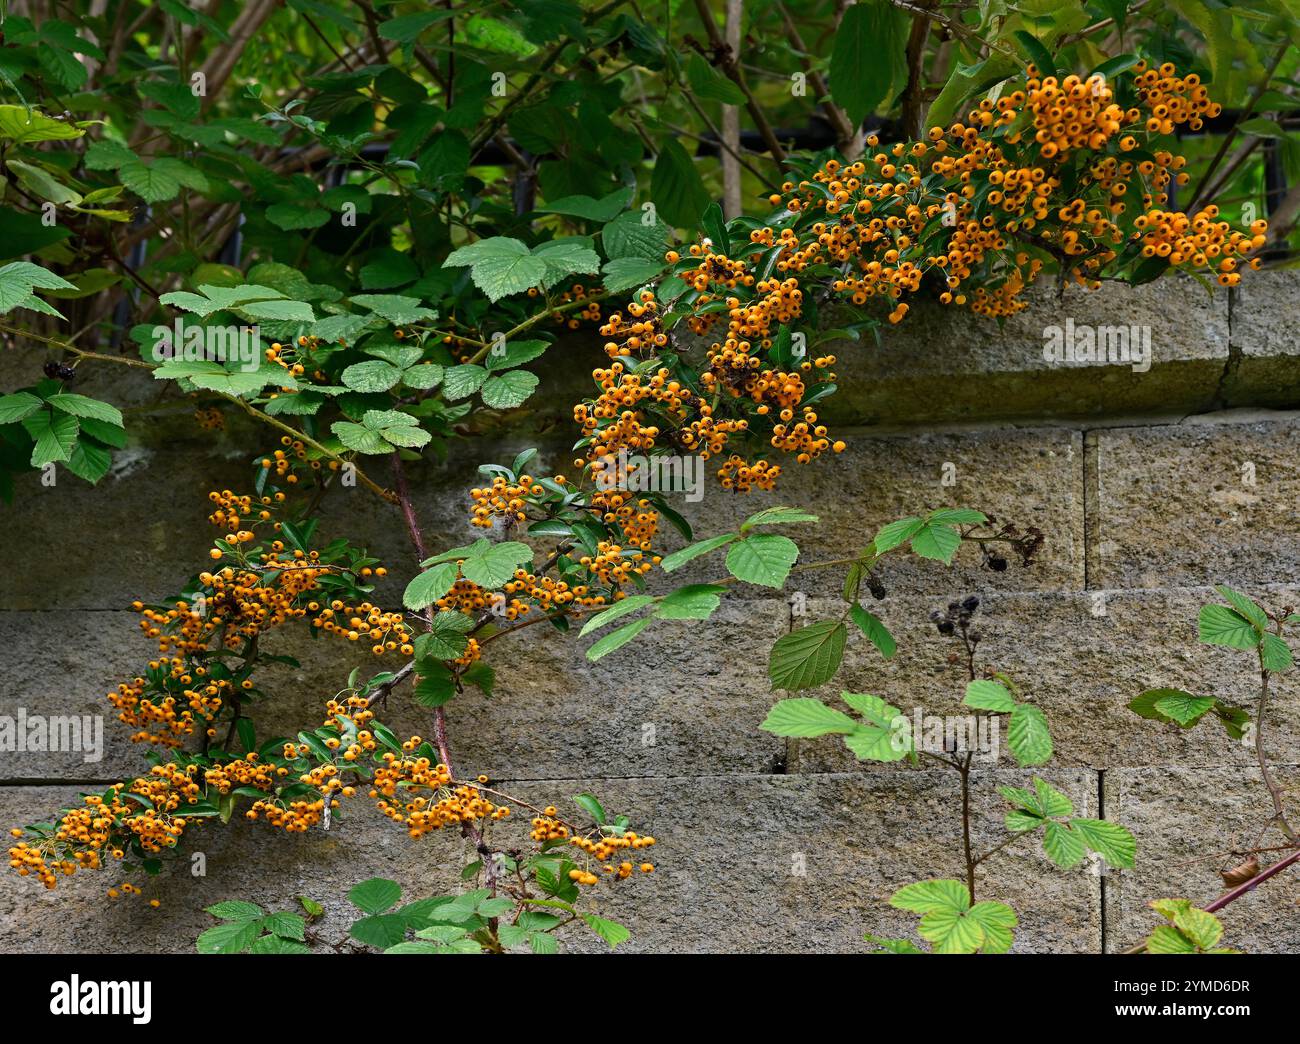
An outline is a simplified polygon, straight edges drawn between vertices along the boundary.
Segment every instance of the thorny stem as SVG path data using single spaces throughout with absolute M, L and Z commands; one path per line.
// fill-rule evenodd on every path
M 1268 761 L 1264 745 L 1265 717 L 1269 694 L 1270 676 L 1271 672 L 1263 665 L 1261 651 L 1260 676 L 1260 692 L 1257 705 L 1254 748 L 1262 779 L 1271 796 L 1274 813 L 1271 822 L 1276 822 L 1291 843 L 1300 843 L 1285 815 L 1281 790 L 1273 776 Z M 1282 625 L 1277 623 L 1277 632 L 1281 633 Z
M 400 451 L 395 451 L 392 456 L 395 492 L 408 527 L 408 531 L 419 563 L 428 557 L 420 527 L 410 495 Z M 493 854 L 485 843 L 483 831 L 475 824 L 467 822 L 463 826 L 464 834 L 472 840 L 480 857 L 489 889 L 495 896 L 497 889 L 497 867 Z M 434 707 L 433 718 L 434 741 L 441 761 L 454 779 L 455 773 L 450 753 L 447 731 L 445 707 Z M 426 611 L 424 618 L 427 630 L 432 630 L 433 612 Z

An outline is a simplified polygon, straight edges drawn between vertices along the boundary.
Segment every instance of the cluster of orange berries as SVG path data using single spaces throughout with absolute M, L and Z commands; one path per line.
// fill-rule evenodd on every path
M 389 818 L 406 826 L 412 839 L 442 827 L 487 819 L 498 820 L 510 816 L 509 807 L 496 805 L 475 785 L 454 783 L 450 771 L 445 764 L 432 762 L 429 758 L 401 758 L 390 752 L 383 756 L 384 764 L 375 770 L 370 797 L 376 799 L 379 810 Z M 400 786 L 406 801 L 393 802 Z M 429 797 L 415 794 L 420 789 L 431 791 Z
M 604 344 L 604 351 L 612 359 L 660 350 L 668 345 L 668 338 L 663 329 L 663 323 L 653 294 L 647 291 L 642 293 L 638 300 L 629 303 L 627 307 L 628 315 L 626 319 L 621 312 L 614 312 L 600 329 L 600 334 L 611 339 Z
M 1249 236 L 1235 230 L 1225 221 L 1218 221 L 1219 207 L 1210 205 L 1190 216 L 1183 213 L 1154 210 L 1137 218 L 1134 225 L 1142 232 L 1142 254 L 1147 257 L 1164 257 L 1172 266 L 1188 262 L 1198 267 L 1217 262 L 1218 282 L 1225 286 L 1236 286 L 1240 281 L 1239 258 L 1264 246 L 1267 222 L 1261 219 L 1251 224 Z
M 589 290 L 584 284 L 576 283 L 553 298 L 553 304 L 556 309 L 553 313 L 555 324 L 565 326 L 572 331 L 578 329 L 582 322 L 599 322 L 602 316 L 600 300 L 596 298 L 589 298 Z M 585 303 L 576 311 L 566 312 L 559 310 L 562 306 L 580 301 Z M 531 297 L 539 297 L 539 291 L 535 288 L 530 288 L 527 293 Z
M 517 481 L 508 481 L 504 476 L 495 475 L 489 487 L 478 487 L 471 489 L 470 494 L 473 501 L 471 524 L 476 527 L 490 529 L 498 519 L 509 525 L 523 523 L 528 519 L 525 510 L 527 499 L 534 491 L 534 479 L 528 475 L 521 475 Z
M 131 736 L 132 741 L 175 748 L 179 746 L 185 737 L 191 735 L 200 721 L 206 723 L 215 719 L 234 689 L 233 681 L 213 678 L 202 664 L 187 668 L 185 659 L 175 657 L 168 660 L 150 661 L 150 669 L 157 670 L 167 666 L 169 679 L 182 688 L 179 699 L 170 690 L 160 698 L 153 698 L 145 678 L 138 677 L 129 682 L 120 683 L 117 690 L 107 694 L 108 701 L 119 712 L 118 720 L 138 731 Z
M 58 873 L 70 876 L 79 869 L 101 869 L 104 850 L 108 850 L 114 859 L 123 859 L 125 841 L 132 836 L 144 852 L 155 853 L 176 846 L 187 825 L 183 807 L 198 802 L 201 789 L 195 780 L 199 767 L 169 763 L 153 766 L 150 775 L 110 786 L 106 795 L 83 795 L 83 806 L 64 810 L 50 835 L 32 842 L 22 840 L 9 849 L 10 865 L 21 876 L 35 876 L 49 889 L 56 887 Z M 15 827 L 10 834 L 20 839 L 25 831 Z
M 624 859 L 616 864 L 613 860 L 619 854 L 651 847 L 657 842 L 650 836 L 642 837 L 631 830 L 621 835 L 603 834 L 594 837 L 576 836 L 569 839 L 569 844 L 577 847 L 600 864 L 603 872 L 613 878 L 622 880 L 632 876 L 634 869 L 633 861 Z M 579 884 L 590 885 L 597 883 L 598 877 L 588 869 L 576 868 L 569 872 L 569 877 Z M 640 863 L 639 869 L 643 873 L 652 873 L 655 868 L 650 861 Z

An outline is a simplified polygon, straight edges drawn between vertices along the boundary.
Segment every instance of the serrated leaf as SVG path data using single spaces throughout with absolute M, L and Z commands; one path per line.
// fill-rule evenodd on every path
M 737 534 L 725 534 L 698 542 L 664 557 L 660 565 L 664 572 L 672 572 L 696 558 L 729 544 L 738 539 Z
M 1220 605 L 1215 604 L 1202 607 L 1198 619 L 1199 638 L 1202 643 L 1221 645 L 1243 650 L 1255 649 L 1261 642 L 1261 634 L 1249 620 L 1234 610 Z
M 672 592 L 663 599 L 656 613 L 657 618 L 672 620 L 707 620 L 720 605 L 720 593 L 726 591 L 724 587 L 708 584 L 697 584 L 683 587 Z
M 852 717 L 813 698 L 798 697 L 779 701 L 773 706 L 760 726 L 762 730 L 784 737 L 808 738 L 831 734 L 850 735 L 860 726 Z
M 1010 716 L 1008 728 L 1008 742 L 1014 758 L 1021 767 L 1040 765 L 1049 761 L 1054 750 L 1046 718 L 1040 709 L 1030 704 L 1017 704 Z
M 1214 707 L 1216 701 L 1211 697 L 1198 697 L 1182 692 L 1172 691 L 1156 699 L 1153 706 L 1158 713 L 1186 728 L 1192 725 Z
M 593 631 L 605 626 L 613 621 L 631 613 L 656 601 L 653 596 L 645 595 L 635 595 L 623 599 L 589 619 L 580 631 L 580 637 L 584 637 Z
M 355 886 L 348 892 L 348 899 L 356 907 L 366 913 L 379 914 L 391 908 L 401 897 L 402 889 L 395 881 L 375 877 Z
M 799 553 L 797 545 L 790 539 L 778 534 L 755 534 L 739 540 L 732 545 L 726 557 L 727 570 L 737 579 L 757 585 L 781 589 Z
M 818 621 L 783 636 L 774 643 L 770 656 L 768 672 L 774 688 L 795 691 L 820 685 L 833 677 L 842 660 L 847 631 L 842 621 Z
M 586 654 L 587 660 L 594 662 L 615 651 L 632 640 L 653 621 L 654 617 L 646 617 L 627 624 L 608 634 L 590 647 Z
M 1077 832 L 1089 849 L 1100 854 L 1107 864 L 1114 868 L 1131 869 L 1134 865 L 1136 842 L 1131 833 L 1121 825 L 1110 821 L 1090 819 L 1072 819 L 1069 824 L 1072 830 Z
M 490 375 L 483 384 L 480 392 L 483 403 L 492 409 L 510 409 L 522 405 L 536 390 L 539 380 L 535 374 L 525 370 L 512 370 L 506 373 Z
M 403 595 L 403 603 L 405 607 L 414 611 L 422 610 L 442 598 L 455 585 L 459 572 L 455 563 L 442 563 L 422 572 L 409 583 Z
M 963 701 L 965 705 L 978 709 L 987 710 L 999 713 L 1012 713 L 1016 707 L 1016 703 L 1007 688 L 1000 682 L 982 679 L 968 683 Z
M 855 602 L 850 606 L 850 617 L 886 660 L 892 658 L 897 649 L 897 643 L 883 623 L 874 615 Z
M 1052 862 L 1063 869 L 1069 869 L 1075 866 L 1085 858 L 1085 846 L 1082 837 L 1063 824 L 1053 821 L 1046 823 L 1043 840 L 1043 848 L 1045 853 Z
M 898 708 L 891 705 L 879 696 L 846 692 L 842 692 L 841 697 L 864 721 L 843 739 L 847 747 L 860 760 L 871 760 L 883 762 L 894 762 L 907 756 L 913 751 L 913 739 L 911 725 Z

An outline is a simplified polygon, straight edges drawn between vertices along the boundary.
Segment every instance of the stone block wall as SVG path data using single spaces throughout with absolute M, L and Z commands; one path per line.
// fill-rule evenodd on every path
M 1042 775 L 1070 796 L 1081 814 L 1121 820 L 1138 836 L 1137 868 L 1104 874 L 1056 869 L 1027 841 L 980 867 L 980 891 L 1018 910 L 1017 951 L 1121 951 L 1154 924 L 1146 899 L 1181 894 L 1204 904 L 1219 894 L 1220 853 L 1251 845 L 1264 820 L 1265 795 L 1249 751 L 1209 725 L 1187 732 L 1137 718 L 1124 705 L 1143 689 L 1163 684 L 1248 701 L 1253 686 L 1247 656 L 1196 643 L 1196 612 L 1224 581 L 1275 605 L 1300 602 L 1300 380 L 1293 330 L 1300 312 L 1297 275 L 1260 273 L 1230 298 L 1182 281 L 1041 298 L 1005 327 L 922 307 L 882 341 L 838 346 L 842 393 L 830 411 L 849 451 L 808 468 L 790 467 L 778 492 L 740 500 L 716 490 L 684 511 L 703 535 L 722 530 L 771 502 L 808 506 L 823 520 L 797 533 L 806 560 L 844 555 L 864 545 L 882 523 L 920 508 L 965 505 L 1044 530 L 1047 542 L 1035 563 L 993 574 L 965 547 L 953 568 L 901 557 L 880 570 L 887 595 L 873 607 L 899 639 L 899 654 L 887 663 L 863 640 L 851 641 L 840 676 L 816 696 L 872 691 L 907 711 L 955 712 L 965 677 L 926 617 L 957 595 L 983 598 L 980 659 L 1012 674 L 1052 720 L 1057 757 Z M 912 919 L 885 904 L 902 883 L 959 873 L 955 773 L 858 763 L 830 742 L 781 740 L 757 729 L 774 699 L 764 668 L 772 640 L 803 622 L 785 595 L 741 584 L 710 623 L 657 624 L 639 645 L 588 665 L 583 641 L 530 631 L 497 648 L 498 686 L 491 700 L 474 691 L 448 706 L 458 767 L 545 803 L 588 789 L 654 831 L 658 872 L 611 891 L 602 911 L 633 929 L 628 949 L 663 951 L 858 952 L 863 932 L 906 934 Z M 69 753 L 0 753 L 0 825 L 29 822 L 144 765 L 102 697 L 151 656 L 128 603 L 164 597 L 204 564 L 208 488 L 246 488 L 254 433 L 237 422 L 220 438 L 202 433 L 141 374 L 90 373 L 81 389 L 131 406 L 132 445 L 97 488 L 65 476 L 51 490 L 26 481 L 14 506 L 0 509 L 10 540 L 0 541 L 0 713 L 104 714 L 105 757 L 95 764 Z M 162 905 L 104 900 L 110 876 L 81 872 L 50 893 L 9 873 L 0 877 L 0 949 L 8 951 L 188 951 L 209 920 L 202 906 L 238 897 L 286 910 L 303 894 L 327 906 L 321 937 L 343 939 L 350 917 L 345 892 L 374 874 L 398 879 L 412 898 L 453 889 L 467 853 L 450 832 L 413 841 L 361 801 L 329 830 L 288 837 L 260 823 L 194 829 L 188 844 L 206 854 L 206 877 L 193 878 L 184 862 L 144 886 Z M 539 445 L 538 472 L 566 469 L 572 438 L 563 415 L 599 358 L 594 336 L 555 350 L 537 413 L 454 446 L 451 461 L 416 468 L 412 485 L 431 548 L 471 538 L 465 504 L 476 466 Z M 295 632 L 278 639 L 303 665 L 279 670 L 258 734 L 296 732 L 344 684 L 356 651 Z M 398 515 L 359 489 L 327 496 L 322 530 L 367 544 L 394 568 L 382 598 L 395 606 L 413 563 Z M 1151 330 L 1152 367 L 1051 365 L 1042 358 L 1043 328 L 1065 323 L 1136 324 Z M 1290 873 L 1229 908 L 1227 941 L 1248 950 L 1300 952 L 1300 872 Z M 1300 782 L 1300 679 L 1279 683 L 1269 745 L 1293 796 Z M 1003 806 L 994 786 L 1029 779 L 1006 758 L 977 770 L 976 845 L 1000 840 Z M 45 352 L 33 344 L 0 355 L 0 391 L 35 381 Z M 834 604 L 837 578 L 815 573 L 799 577 L 809 616 Z M 428 733 L 427 712 L 396 698 L 387 718 L 396 730 Z M 718 567 L 697 562 L 682 579 L 707 580 Z M 571 949 L 603 944 L 572 935 Z

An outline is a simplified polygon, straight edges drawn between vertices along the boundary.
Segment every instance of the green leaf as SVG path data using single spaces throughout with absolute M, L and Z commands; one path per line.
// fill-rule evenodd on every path
M 81 137 L 85 132 L 70 121 L 55 119 L 27 106 L 19 105 L 0 105 L 0 138 L 6 138 L 20 144 L 54 140 L 67 140 Z
M 842 660 L 847 633 L 845 626 L 841 621 L 818 621 L 783 636 L 774 643 L 769 660 L 768 672 L 774 689 L 783 688 L 791 691 L 818 686 L 833 677 Z
M 92 418 L 119 427 L 123 426 L 122 415 L 116 406 L 82 395 L 65 392 L 59 392 L 45 400 L 55 408 L 79 418 Z
M 605 225 L 601 232 L 602 248 L 609 259 L 632 258 L 664 264 L 664 258 L 671 229 L 650 211 L 632 211 L 622 215 Z
M 696 620 L 706 620 L 719 607 L 720 601 L 719 595 L 727 589 L 721 586 L 708 584 L 695 584 L 677 589 L 664 598 L 655 615 L 661 619 Z
M 686 63 L 686 74 L 691 89 L 697 98 L 719 102 L 728 105 L 743 105 L 746 101 L 745 96 L 738 86 L 696 52 L 692 52 Z
M 1016 761 L 1022 767 L 1045 764 L 1052 757 L 1053 746 L 1046 718 L 1040 709 L 1030 704 L 1018 704 L 1011 713 L 1008 730 L 1009 746 Z
M 488 377 L 488 372 L 484 367 L 474 364 L 464 364 L 451 367 L 445 371 L 443 383 L 443 394 L 448 401 L 455 401 L 468 397 L 481 388 Z
M 348 894 L 349 901 L 359 909 L 368 914 L 379 914 L 389 909 L 401 898 L 402 888 L 394 881 L 381 878 L 372 878 L 353 887 Z
M 1172 925 L 1159 925 L 1152 933 L 1146 943 L 1147 952 L 1154 954 L 1191 954 L 1196 952 L 1195 944 Z
M 845 112 L 854 125 L 859 125 L 869 113 L 889 97 L 906 49 L 907 18 L 886 0 L 864 0 L 844 9 L 839 26 L 835 32 L 830 62 L 829 87 L 832 98 Z
M 594 796 L 588 793 L 573 795 L 574 802 L 591 816 L 596 823 L 602 825 L 606 823 L 606 814 L 604 808 Z
M 1063 793 L 1041 779 L 1035 776 L 1033 782 L 1039 808 L 1045 816 L 1056 817 L 1070 816 L 1074 809 L 1073 802 Z
M 22 391 L 0 397 L 0 424 L 7 424 L 21 421 L 33 414 L 42 407 L 44 401 L 33 393 Z
M 32 307 L 29 301 L 35 288 L 48 289 L 76 289 L 75 285 L 35 264 L 24 261 L 14 261 L 0 267 L 0 313 L 6 313 L 17 307 Z
M 960 533 L 952 526 L 927 521 L 911 538 L 911 547 L 914 553 L 924 558 L 938 560 L 950 565 L 953 557 L 961 542 Z
M 1114 868 L 1130 869 L 1134 866 L 1136 843 L 1131 833 L 1120 824 L 1104 820 L 1086 819 L 1072 819 L 1069 824 L 1073 831 L 1077 832 L 1089 849 L 1100 854 L 1107 864 Z
M 1261 663 L 1264 668 L 1273 672 L 1280 672 L 1289 669 L 1293 663 L 1293 658 L 1290 648 L 1284 639 L 1275 634 L 1270 633 L 1263 636 L 1261 647 Z
M 863 935 L 865 941 L 878 947 L 877 953 L 906 954 L 921 954 L 926 952 L 909 940 L 903 939 L 894 939 L 879 937 L 868 933 Z
M 630 931 L 623 925 L 613 921 L 602 918 L 593 914 L 582 914 L 583 919 L 590 929 L 604 940 L 612 949 L 621 943 L 627 941 L 631 936 Z
M 442 598 L 455 584 L 459 571 L 455 563 L 442 563 L 420 574 L 409 583 L 403 595 L 403 603 L 406 608 L 416 611 L 424 609 Z
M 537 387 L 539 380 L 535 374 L 525 370 L 512 370 L 505 373 L 488 377 L 482 386 L 481 395 L 484 405 L 494 409 L 508 409 L 518 407 L 531 396 Z
M 257 940 L 262 932 L 258 921 L 235 921 L 216 925 L 201 933 L 196 941 L 196 949 L 200 954 L 226 954 L 243 952 Z
M 263 927 L 278 937 L 301 941 L 305 940 L 305 931 L 306 923 L 303 917 L 297 914 L 285 912 L 277 912 L 267 916 L 263 922 Z
M 376 359 L 372 359 L 353 364 L 344 369 L 341 375 L 342 383 L 356 391 L 364 393 L 375 393 L 387 391 L 395 386 L 402 380 L 403 374 L 402 370 L 386 362 Z
M 632 640 L 653 621 L 654 617 L 646 617 L 627 624 L 610 633 L 595 643 L 588 649 L 586 656 L 589 661 L 595 662 L 611 652 L 615 651 Z
M 1258 630 L 1262 631 L 1268 628 L 1269 622 L 1267 615 L 1260 606 L 1247 596 L 1225 585 L 1216 585 L 1216 591 L 1230 603 L 1236 611 L 1249 620 Z
M 876 695 L 841 692 L 841 698 L 864 719 L 844 741 L 849 750 L 860 760 L 891 762 L 900 760 L 913 752 L 913 739 L 910 722 L 901 715 L 901 711 Z
M 1179 691 L 1167 692 L 1155 701 L 1153 709 L 1187 729 L 1201 717 L 1213 708 L 1215 701 L 1213 697 L 1198 697 Z
M 924 523 L 920 518 L 908 517 L 887 524 L 881 528 L 874 538 L 873 543 L 877 554 L 882 554 L 905 543 L 924 527 Z
M 849 735 L 859 728 L 859 724 L 850 716 L 825 704 L 821 701 L 810 697 L 800 697 L 780 700 L 772 707 L 760 728 L 776 735 L 787 737 L 808 738 L 831 734 Z
M 1202 950 L 1209 950 L 1214 948 L 1223 936 L 1223 925 L 1215 915 L 1190 905 L 1185 909 L 1178 912 L 1173 919 L 1178 930 Z
M 1043 839 L 1043 848 L 1045 853 L 1054 864 L 1064 869 L 1071 869 L 1085 858 L 1085 847 L 1083 839 L 1080 834 L 1069 829 L 1067 825 L 1052 821 L 1047 823 Z
M 495 345 L 486 358 L 486 368 L 490 371 L 498 371 L 510 369 L 540 357 L 550 346 L 549 342 L 541 340 L 520 340 L 508 342 L 503 352 L 498 353 Z
M 689 229 L 698 229 L 702 214 L 711 201 L 692 159 L 680 143 L 674 137 L 666 137 L 654 165 L 651 182 L 651 197 L 664 220 L 672 226 Z
M 1056 75 L 1056 67 L 1053 57 L 1044 44 L 1034 36 L 1025 30 L 1016 30 L 1014 34 L 1035 65 L 1040 77 Z
M 139 159 L 132 159 L 122 164 L 118 171 L 118 176 L 124 186 L 148 203 L 162 202 L 175 198 L 182 185 L 165 167 L 151 166 Z
M 781 589 L 799 553 L 797 545 L 789 538 L 776 534 L 756 534 L 739 540 L 731 546 L 726 558 L 727 570 L 737 579 L 757 585 Z
M 75 475 L 92 484 L 96 483 L 109 471 L 112 462 L 111 453 L 85 440 L 79 440 L 74 446 L 65 466 Z
M 576 217 L 595 222 L 604 223 L 611 221 L 626 208 L 631 201 L 634 189 L 625 186 L 597 200 L 589 196 L 579 195 L 566 196 L 538 207 L 538 212 Z
M 612 259 L 606 262 L 602 270 L 602 284 L 607 292 L 616 293 L 639 287 L 657 278 L 667 265 L 661 260 L 626 257 Z
M 239 900 L 227 900 L 205 908 L 206 912 L 224 921 L 246 921 L 260 918 L 264 916 L 264 910 L 259 906 L 250 902 Z
M 653 603 L 657 600 L 653 596 L 645 595 L 636 595 L 627 597 L 615 603 L 608 608 L 598 613 L 587 621 L 581 630 L 579 636 L 584 637 L 593 631 L 605 626 L 615 620 Z
M 545 285 L 554 286 L 571 274 L 597 274 L 600 270 L 600 257 L 591 246 L 591 240 L 585 237 L 571 237 L 541 244 L 533 249 L 533 256 L 542 260 L 546 266 Z
M 378 914 L 363 918 L 353 923 L 350 930 L 351 936 L 366 945 L 383 950 L 387 950 L 403 941 L 408 927 L 407 918 L 399 914 Z
M 897 643 L 883 623 L 874 615 L 855 602 L 850 606 L 850 617 L 886 660 L 892 658 L 897 649 Z
M 965 911 L 970 908 L 969 894 L 963 882 L 950 879 L 918 881 L 905 886 L 894 893 L 888 903 L 895 908 L 923 914 L 941 910 Z
M 660 564 L 663 571 L 667 573 L 671 573 L 694 559 L 733 542 L 738 539 L 737 534 L 725 534 L 701 541 L 679 550 L 663 558 Z
M 519 240 L 508 237 L 491 237 L 454 251 L 444 262 L 444 267 L 470 266 L 472 281 L 494 302 L 503 297 L 541 285 L 548 276 L 548 263 L 541 258 L 534 256 L 527 246 Z
M 414 701 L 421 706 L 432 708 L 441 707 L 454 698 L 457 693 L 455 678 L 447 667 L 439 662 L 421 660 L 418 666 L 414 689 Z
M 1013 713 L 1016 707 L 1016 702 L 1003 684 L 996 681 L 981 679 L 968 683 L 963 704 L 978 709 L 987 710 L 999 713 Z
M 1214 604 L 1201 607 L 1198 621 L 1200 642 L 1245 650 L 1255 649 L 1261 642 L 1261 633 L 1248 619 L 1237 612 L 1221 605 Z
M 361 424 L 339 421 L 331 424 L 331 430 L 340 440 L 346 448 L 364 454 L 379 454 L 392 452 L 393 448 L 380 434 Z
M 461 561 L 461 573 L 464 578 L 487 589 L 494 589 L 504 584 L 512 578 L 515 570 L 525 563 L 532 565 L 533 552 L 529 545 L 516 541 L 508 541 L 495 544 L 485 540 L 479 540 Z
M 756 526 L 780 524 L 790 524 L 810 522 L 818 522 L 820 517 L 796 508 L 778 506 L 764 509 L 752 515 L 741 525 L 740 530 L 743 535 Z
M 349 299 L 355 304 L 387 320 L 394 325 L 402 326 L 436 318 L 436 312 L 423 306 L 418 298 L 403 295 L 383 294 L 355 294 Z
M 33 468 L 41 468 L 54 461 L 68 461 L 80 430 L 76 417 L 62 413 L 51 413 L 43 410 L 28 417 L 21 423 L 35 441 L 30 463 Z

